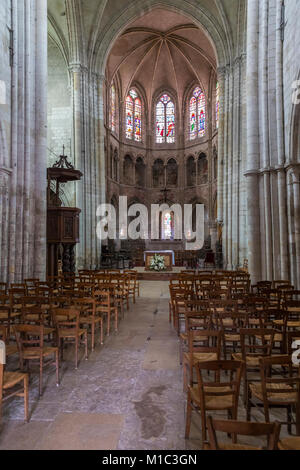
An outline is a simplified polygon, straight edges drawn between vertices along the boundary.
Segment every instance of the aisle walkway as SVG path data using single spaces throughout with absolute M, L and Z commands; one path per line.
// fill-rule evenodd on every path
M 38 376 L 36 372 L 31 378 L 30 393 L 30 407 L 31 419 L 29 424 L 23 424 L 23 399 L 15 399 L 3 405 L 3 420 L 0 432 L 0 449 L 88 450 L 170 450 L 201 449 L 200 432 L 200 420 L 194 417 L 192 421 L 191 440 L 185 441 L 184 437 L 185 423 L 185 395 L 182 391 L 182 371 L 179 365 L 179 342 L 177 336 L 169 323 L 168 306 L 168 282 L 156 282 L 146 281 L 141 283 L 141 297 L 135 306 L 131 305 L 130 310 L 120 325 L 119 334 L 107 338 L 103 347 L 97 346 L 95 352 L 90 355 L 88 361 L 81 361 L 78 371 L 74 371 L 74 355 L 72 346 L 69 347 L 61 371 L 61 385 L 58 389 L 55 384 L 55 373 L 45 373 L 43 398 L 38 399 Z M 271 412 L 272 420 L 284 418 L 284 411 L 279 410 Z M 260 411 L 253 410 L 253 420 L 264 421 Z M 239 420 L 245 419 L 245 408 L 240 400 Z M 286 436 L 286 425 L 282 429 L 282 437 Z M 212 414 L 225 417 L 223 411 Z M 260 444 L 254 438 L 253 445 Z
M 68 361 L 63 363 L 61 387 L 56 388 L 54 374 L 45 373 L 45 385 L 43 397 L 38 399 L 36 374 L 30 388 L 30 407 L 31 419 L 29 424 L 23 424 L 23 408 L 21 399 L 15 399 L 4 405 L 2 429 L 0 436 L 0 449 L 184 449 L 184 395 L 182 391 L 182 380 L 178 354 L 178 340 L 168 321 L 168 283 L 158 282 L 143 282 L 141 297 L 126 315 L 125 320 L 121 322 L 119 334 L 106 339 L 105 347 L 98 346 L 88 360 L 81 362 L 78 371 L 74 370 L 73 354 L 67 354 Z

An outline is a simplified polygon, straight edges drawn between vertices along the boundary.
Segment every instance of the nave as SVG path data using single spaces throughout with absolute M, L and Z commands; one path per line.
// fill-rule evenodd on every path
M 0 437 L 0 449 L 37 450 L 83 449 L 96 450 L 108 449 L 115 450 L 170 450 L 201 449 L 201 422 L 198 416 L 193 414 L 190 439 L 185 440 L 186 395 L 183 391 L 183 372 L 180 363 L 179 347 L 180 343 L 176 331 L 169 322 L 169 283 L 161 281 L 141 281 L 140 285 L 141 293 L 134 306 L 131 300 L 129 312 L 125 312 L 125 318 L 120 322 L 118 334 L 114 333 L 104 341 L 104 346 L 100 346 L 97 334 L 95 352 L 89 352 L 88 360 L 84 361 L 84 350 L 80 347 L 80 361 L 78 371 L 74 370 L 74 346 L 70 345 L 65 353 L 60 372 L 61 382 L 60 387 L 56 387 L 55 374 L 53 370 L 45 370 L 44 377 L 43 395 L 39 397 L 38 369 L 31 368 L 29 395 L 29 423 L 24 424 L 24 407 L 22 398 L 13 399 L 3 405 L 3 416 Z M 284 420 L 286 413 L 282 410 L 271 410 L 271 421 Z M 263 411 L 252 409 L 252 421 L 264 422 Z M 241 392 L 238 418 L 245 421 L 246 414 Z M 210 412 L 213 417 L 226 418 L 227 412 Z M 252 445 L 262 445 L 261 438 L 249 438 Z M 9 360 L 8 364 L 9 368 L 18 368 L 18 361 Z M 282 426 L 281 439 L 288 436 L 286 426 Z

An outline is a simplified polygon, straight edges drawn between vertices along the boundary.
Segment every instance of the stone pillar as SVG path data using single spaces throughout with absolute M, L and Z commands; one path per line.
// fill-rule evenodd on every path
M 300 166 L 294 166 L 292 173 L 292 177 L 294 201 L 294 212 L 295 234 L 295 242 L 296 264 L 296 274 L 297 276 L 295 288 L 300 290 Z
M 47 11 L 47 0 L 40 0 L 33 3 L 36 5 L 36 45 L 35 102 L 35 110 L 34 110 L 37 128 L 35 154 L 35 191 L 34 189 L 35 204 L 34 211 L 35 215 L 34 272 L 34 277 L 42 279 L 45 275 L 46 271 L 47 245 L 46 233 L 47 215 L 46 183 L 47 173 L 47 92 L 48 72 L 47 55 L 48 51 L 47 42 L 48 34 Z M 32 234 L 32 226 L 29 225 L 29 233 Z M 30 274 L 29 268 L 27 273 Z
M 223 201 L 224 165 L 224 135 L 225 113 L 225 68 L 219 68 L 218 71 L 219 95 L 220 95 L 219 112 L 219 118 L 218 141 L 218 203 L 217 201 L 218 209 L 218 222 L 223 224 Z
M 285 171 L 283 167 L 285 164 L 285 150 L 284 127 L 283 96 L 283 44 L 281 34 L 282 8 L 283 0 L 276 0 L 276 107 L 277 137 L 278 159 L 278 170 L 277 174 L 278 182 L 278 196 L 279 218 L 280 257 L 280 263 L 281 279 L 289 279 L 289 258 L 288 253 L 287 210 L 286 175 Z
M 248 33 L 247 42 L 247 107 L 248 111 L 247 116 L 247 145 L 248 149 L 246 178 L 247 176 L 248 220 L 248 246 L 249 268 L 252 278 L 254 284 L 261 279 L 261 252 L 260 229 L 259 189 L 258 178 L 258 171 L 260 162 L 259 149 L 259 125 L 257 117 L 259 107 L 258 96 L 258 56 L 259 34 L 259 0 L 248 0 L 248 20 L 247 29 Z
M 37 277 L 42 280 L 46 273 L 46 188 L 47 136 L 47 115 L 46 111 L 47 93 L 47 0 L 36 1 L 32 0 L 20 1 L 12 0 L 12 28 L 14 32 L 13 47 L 11 117 L 11 156 L 9 165 L 12 170 L 9 192 L 9 208 L 8 225 L 9 248 L 4 256 L 8 258 L 9 282 L 19 282 L 28 277 Z

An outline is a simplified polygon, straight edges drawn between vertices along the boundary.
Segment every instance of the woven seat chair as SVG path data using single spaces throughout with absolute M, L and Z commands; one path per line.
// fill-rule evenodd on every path
M 79 348 L 80 344 L 84 344 L 85 348 L 85 360 L 89 359 L 88 358 L 88 345 L 87 330 L 80 327 L 80 311 L 73 306 L 66 308 L 53 308 L 51 311 L 53 322 L 56 328 L 57 341 L 59 346 L 61 356 L 61 360 L 63 360 L 63 354 L 64 342 L 70 342 L 75 344 L 75 369 L 78 370 L 79 354 Z
M 56 370 L 56 382 L 59 387 L 59 354 L 58 347 L 48 346 L 44 341 L 45 336 L 49 334 L 50 330 L 46 328 L 42 325 L 15 325 L 14 330 L 16 337 L 20 358 L 20 369 L 24 370 L 24 362 L 28 365 L 30 361 L 38 361 L 40 370 L 39 377 L 39 394 L 42 395 L 43 389 L 43 371 L 46 366 L 55 364 Z M 52 360 L 46 361 L 53 356 L 55 361 Z
M 25 421 L 28 422 L 29 420 L 29 378 L 28 374 L 18 371 L 13 372 L 5 371 L 6 355 L 6 348 L 1 348 L 0 353 L 0 421 L 1 423 L 2 411 L 2 406 L 3 402 L 15 396 L 22 397 L 24 398 L 24 413 Z
M 96 350 L 95 349 L 95 331 L 97 326 L 99 326 L 100 334 L 100 344 L 103 345 L 103 317 L 96 312 L 96 300 L 93 298 L 86 298 L 78 298 L 74 300 L 74 307 L 80 309 L 80 323 L 83 327 L 87 326 L 91 326 L 91 341 L 92 351 Z
M 281 424 L 287 424 L 289 433 L 291 433 L 291 429 L 293 422 L 296 426 L 296 432 L 300 437 L 300 371 L 299 367 L 295 370 L 290 356 L 286 355 L 282 356 L 266 357 L 260 359 L 260 365 L 261 381 L 253 383 L 249 382 L 248 386 L 247 403 L 247 420 L 251 422 L 251 408 L 254 406 L 262 406 L 264 409 L 265 421 L 270 423 L 270 408 L 286 408 L 287 412 L 287 422 Z M 296 418 L 294 423 L 292 419 L 292 410 L 294 407 Z
M 0 341 L 1 339 L 4 343 L 6 347 L 6 357 L 12 356 L 18 354 L 18 348 L 16 344 L 10 344 L 10 340 L 8 330 L 9 332 L 8 326 L 2 325 L 0 323 Z
M 288 437 L 290 438 L 285 438 L 279 441 L 278 445 L 278 449 L 282 451 L 299 451 L 300 449 L 300 437 Z
M 216 361 L 221 359 L 221 349 L 222 333 L 214 330 L 195 329 L 192 324 L 188 332 L 188 351 L 183 354 L 183 388 L 186 392 L 188 388 L 188 384 L 193 385 L 194 368 L 198 362 Z
M 209 442 L 208 447 L 209 450 L 221 450 L 219 451 L 228 450 L 246 451 L 269 450 L 277 450 L 278 443 L 281 429 L 281 425 L 277 422 L 273 423 L 253 423 L 228 420 L 217 420 L 209 416 L 207 421 L 208 427 Z M 264 449 L 261 445 L 258 447 L 252 444 L 238 443 L 233 442 L 231 443 L 220 443 L 216 433 L 221 433 L 221 432 L 235 436 L 239 435 L 254 438 L 260 438 L 264 436 L 266 437 L 266 445 Z
M 110 336 L 111 319 L 114 318 L 114 324 L 116 334 L 118 331 L 118 308 L 115 304 L 113 300 L 113 296 L 112 296 L 110 291 L 98 290 L 94 290 L 93 297 L 96 303 L 96 314 L 100 315 L 107 318 L 107 336 Z
M 199 362 L 195 365 L 197 373 L 197 384 L 194 386 L 190 385 L 188 390 L 186 420 L 186 429 L 185 436 L 187 440 L 190 434 L 192 410 L 200 412 L 201 420 L 202 444 L 204 447 L 207 437 L 207 425 L 206 414 L 210 411 L 226 411 L 229 419 L 237 420 L 238 416 L 238 405 L 241 379 L 244 365 L 242 361 L 213 361 L 206 362 Z M 207 379 L 204 374 L 210 372 L 214 372 L 214 381 Z
M 255 328 L 240 328 L 241 349 L 241 353 L 232 353 L 232 359 L 238 361 L 242 360 L 245 364 L 244 375 L 244 403 L 247 404 L 248 382 L 250 374 L 260 374 L 260 359 L 264 357 L 270 357 L 272 353 L 274 342 L 275 330 L 271 329 Z

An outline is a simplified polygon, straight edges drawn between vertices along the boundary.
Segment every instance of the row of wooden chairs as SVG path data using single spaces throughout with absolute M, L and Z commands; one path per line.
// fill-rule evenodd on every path
M 213 411 L 227 410 L 228 421 L 220 423 L 220 430 L 226 429 L 226 423 L 233 426 L 228 431 L 233 437 L 233 443 L 226 448 L 243 448 L 236 444 L 237 431 L 259 433 L 267 432 L 269 448 L 276 449 L 280 430 L 280 423 L 270 424 L 270 416 L 269 409 L 273 407 L 286 408 L 287 420 L 283 424 L 287 424 L 290 433 L 293 422 L 296 426 L 296 433 L 300 436 L 300 380 L 299 367 L 291 362 L 293 341 L 300 338 L 300 306 L 296 291 L 286 282 L 287 291 L 293 292 L 294 300 L 288 295 L 279 303 L 275 303 L 267 290 L 262 291 L 252 290 L 243 295 L 235 295 L 233 299 L 210 296 L 195 297 L 195 278 L 194 285 L 180 281 L 170 285 L 170 317 L 180 337 L 181 351 L 181 361 L 183 365 L 184 388 L 187 392 L 186 439 L 190 435 L 191 415 L 193 409 L 200 412 L 201 419 L 202 441 L 206 443 L 209 428 L 210 449 L 225 448 L 218 445 L 215 432 L 218 427 L 218 422 L 206 417 Z M 244 399 L 248 423 L 238 423 L 238 406 L 242 379 L 244 387 Z M 251 410 L 253 406 L 263 408 L 266 423 L 257 423 L 257 428 L 251 426 Z M 180 331 L 180 318 L 185 326 L 185 332 Z M 231 346 L 230 352 L 227 345 Z
M 95 279 L 91 282 L 87 282 L 87 277 L 82 277 L 78 279 L 52 279 L 43 284 L 34 279 L 26 281 L 26 289 L 19 285 L 11 288 L 19 290 L 12 295 L 7 295 L 3 293 L 0 298 L 0 338 L 4 343 L 6 348 L 5 355 L 9 357 L 19 352 L 20 372 L 11 373 L 4 370 L 4 363 L 0 371 L 0 408 L 3 400 L 9 398 L 15 394 L 24 397 L 25 420 L 29 420 L 28 405 L 28 391 L 29 375 L 22 370 L 29 368 L 29 364 L 34 361 L 39 362 L 39 394 L 43 394 L 43 374 L 45 367 L 55 365 L 57 386 L 60 382 L 59 365 L 63 359 L 64 345 L 70 342 L 75 344 L 75 370 L 79 367 L 79 345 L 84 344 L 84 358 L 88 359 L 88 329 L 91 329 L 91 349 L 95 349 L 95 334 L 99 328 L 99 341 L 102 345 L 104 341 L 104 327 L 106 323 L 106 335 L 110 334 L 111 322 L 114 321 L 114 331 L 118 332 L 119 312 L 124 317 L 124 302 L 129 309 L 129 297 L 135 301 L 139 291 L 135 283 L 128 283 L 128 277 L 136 279 L 135 273 L 105 273 L 105 282 L 95 280 L 97 273 L 89 277 Z M 125 277 L 128 288 L 124 297 L 120 287 Z M 44 289 L 39 291 L 39 296 L 33 295 L 33 289 L 37 286 Z M 11 343 L 11 336 L 15 337 L 16 343 Z M 112 276 L 120 278 L 118 283 Z

